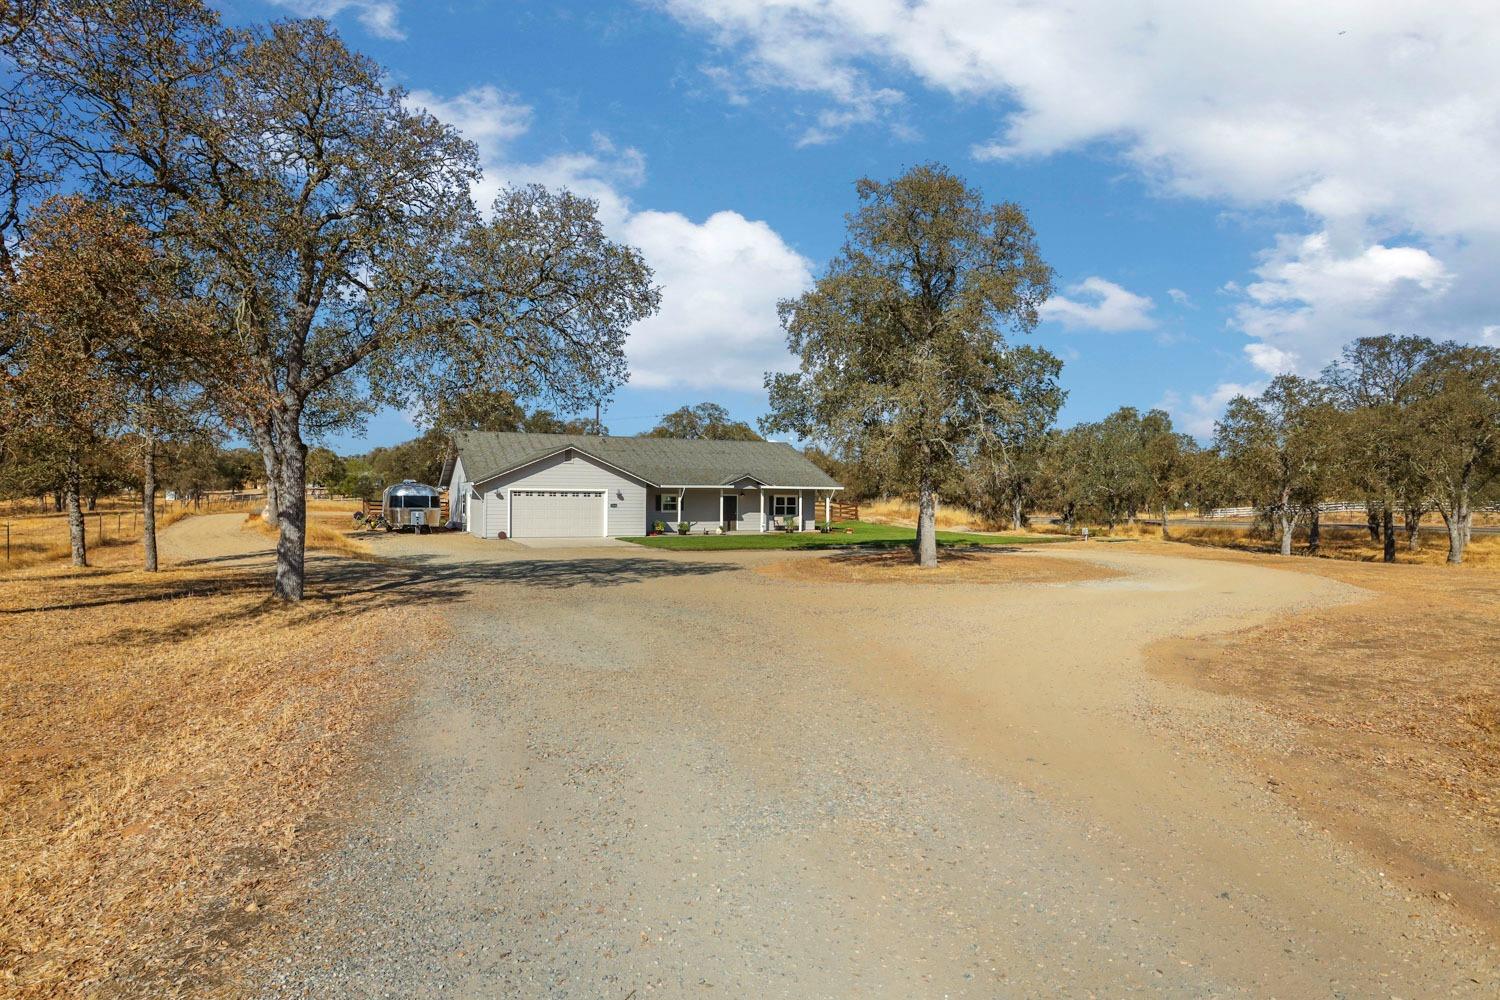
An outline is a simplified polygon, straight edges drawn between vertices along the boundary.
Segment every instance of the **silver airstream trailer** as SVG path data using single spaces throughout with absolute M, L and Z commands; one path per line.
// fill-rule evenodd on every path
M 389 530 L 398 530 L 408 527 L 419 533 L 429 530 L 440 525 L 441 492 L 435 488 L 409 479 L 386 488 L 383 493 L 382 513 Z

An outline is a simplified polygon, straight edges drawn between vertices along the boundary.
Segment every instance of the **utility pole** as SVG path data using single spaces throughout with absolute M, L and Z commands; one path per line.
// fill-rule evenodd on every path
M 602 424 L 601 409 L 601 405 L 600 400 L 596 399 L 595 429 L 594 432 L 595 436 L 600 436 Z

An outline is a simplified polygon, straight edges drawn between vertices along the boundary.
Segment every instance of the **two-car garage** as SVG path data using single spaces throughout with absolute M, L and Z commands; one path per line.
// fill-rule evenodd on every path
M 607 509 L 604 491 L 523 490 L 514 488 L 509 494 L 512 537 L 594 537 L 606 534 Z

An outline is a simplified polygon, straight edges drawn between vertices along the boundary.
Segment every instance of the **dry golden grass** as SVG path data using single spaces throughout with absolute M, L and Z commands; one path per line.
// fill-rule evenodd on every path
M 1324 576 L 1363 588 L 1372 599 L 1279 619 L 1221 637 L 1161 642 L 1152 653 L 1162 674 L 1219 692 L 1247 698 L 1287 725 L 1281 728 L 1239 727 L 1208 735 L 1211 742 L 1243 754 L 1276 780 L 1272 786 L 1318 822 L 1366 847 L 1386 869 L 1405 873 L 1417 888 L 1451 904 L 1495 933 L 1500 933 L 1500 606 L 1500 575 L 1493 560 L 1495 539 L 1475 539 L 1487 552 L 1486 566 L 1392 565 L 1347 559 L 1282 558 L 1222 549 L 1150 546 L 1193 557 L 1245 561 Z
M 813 583 L 904 584 L 1037 584 L 1075 582 L 1118 576 L 1116 572 L 1089 563 L 1035 556 L 1012 550 L 992 549 L 982 551 L 947 550 L 941 555 L 937 569 L 923 569 L 914 565 L 910 551 L 840 552 L 822 557 L 789 559 L 760 566 L 756 571 L 776 578 Z
M 368 544 L 353 535 L 352 520 L 339 511 L 320 514 L 310 506 L 307 522 L 306 541 L 308 548 L 354 556 L 368 556 L 373 553 Z M 278 537 L 274 527 L 265 523 L 257 510 L 247 515 L 246 524 L 270 538 Z
M 1064 525 L 1052 523 L 1052 515 L 1033 515 L 1028 531 L 1034 534 L 1057 535 L 1080 535 L 1083 529 L 1087 526 L 1091 537 L 1106 538 L 1145 539 L 1159 536 L 1161 530 L 1157 526 L 1140 523 L 1133 524 L 1125 523 L 1116 524 L 1113 528 L 1103 524 L 1076 522 L 1071 533 Z
M 0 516 L 0 546 L 4 544 L 4 526 L 8 525 L 10 533 L 10 559 L 4 560 L 4 549 L 0 548 L 0 574 L 33 566 L 67 559 L 71 553 L 66 515 L 52 512 L 37 513 L 35 501 L 8 501 L 0 508 L 8 512 Z M 91 556 L 97 551 L 139 544 L 142 533 L 142 519 L 138 503 L 125 498 L 101 498 L 98 510 L 85 513 L 86 543 Z M 358 500 L 309 500 L 309 520 L 319 522 L 317 546 L 350 554 L 367 554 L 368 549 L 346 544 L 331 536 L 361 506 Z M 260 512 L 261 501 L 250 500 L 232 503 L 216 503 L 200 507 L 189 504 L 162 501 L 158 507 L 157 523 L 159 531 L 185 516 L 199 513 Z
M 1238 529 L 1194 526 L 1171 528 L 1172 540 L 1191 544 L 1235 549 L 1250 552 L 1278 553 L 1279 542 L 1269 534 Z M 1380 562 L 1383 557 L 1382 546 L 1371 541 L 1363 525 L 1356 528 L 1325 528 L 1321 535 L 1319 557 L 1327 559 L 1372 562 Z M 1396 553 L 1397 562 L 1404 564 L 1446 565 L 1447 539 L 1445 535 L 1426 533 L 1419 535 L 1419 549 L 1408 550 L 1403 532 L 1399 538 Z M 1500 568 L 1500 536 L 1477 535 L 1465 549 L 1465 566 Z M 1299 534 L 1294 537 L 1294 554 L 1303 555 L 1307 552 L 1305 535 Z M 1160 528 L 1150 527 L 1141 533 L 1143 539 L 1160 539 Z
M 894 524 L 906 526 L 915 526 L 918 515 L 918 507 L 915 502 L 899 499 L 871 501 L 860 505 L 860 519 L 871 523 Z M 937 529 L 962 531 L 982 529 L 982 519 L 972 511 L 958 506 L 946 506 L 939 504 L 935 517 Z
M 170 567 L 155 575 L 126 568 L 125 550 L 114 550 L 95 569 L 36 568 L 0 582 L 0 845 L 0 993 L 17 997 L 202 994 L 233 962 L 236 946 L 284 918 L 291 886 L 315 855 L 311 850 L 372 722 L 400 691 L 376 658 L 434 638 L 435 620 L 361 588 L 371 564 L 361 564 L 340 583 L 313 587 L 314 598 L 294 608 L 266 603 L 267 569 L 209 564 Z
M 10 529 L 11 555 L 9 561 L 0 561 L 0 574 L 34 565 L 68 559 L 71 553 L 67 515 L 49 514 L 3 519 Z M 139 510 L 91 512 L 85 516 L 85 539 L 91 560 L 96 552 L 139 544 L 142 533 L 142 520 Z M 158 532 L 187 515 L 190 511 L 164 508 L 157 516 Z M 4 528 L 0 526 L 0 545 L 3 545 Z

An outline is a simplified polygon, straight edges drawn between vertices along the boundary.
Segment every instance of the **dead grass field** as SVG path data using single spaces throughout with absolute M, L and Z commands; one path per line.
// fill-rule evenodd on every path
M 366 558 L 373 553 L 368 544 L 358 538 L 348 511 L 326 508 L 315 508 L 310 505 L 307 519 L 306 540 L 308 548 Z M 263 521 L 259 511 L 248 513 L 246 520 L 246 527 L 258 531 L 269 539 L 277 538 L 277 529 Z
M 378 658 L 435 638 L 437 621 L 347 585 L 291 608 L 267 603 L 265 566 L 181 565 L 151 575 L 134 570 L 133 554 L 124 548 L 105 551 L 97 568 L 36 567 L 0 582 L 0 845 L 0 992 L 17 998 L 202 994 L 231 965 L 239 943 L 270 930 L 281 917 L 357 758 L 355 748 L 402 692 Z
M 1172 540 L 1190 544 L 1272 554 L 1280 552 L 1277 541 L 1267 533 L 1216 527 L 1187 526 L 1171 528 Z M 1382 546 L 1371 541 L 1364 527 L 1327 529 L 1321 534 L 1319 558 L 1380 563 L 1383 555 Z M 1419 536 L 1419 548 L 1414 551 L 1407 548 L 1404 534 L 1399 538 L 1396 553 L 1397 564 L 1446 565 L 1447 539 L 1445 535 L 1427 533 Z M 1479 535 L 1474 537 L 1465 550 L 1465 566 L 1500 570 L 1500 536 Z M 1160 529 L 1156 526 L 1144 526 L 1136 537 L 1160 539 Z M 1300 556 L 1306 553 L 1305 537 L 1294 536 L 1294 553 Z
M 1250 700 L 1278 724 L 1227 728 L 1214 739 L 1265 772 L 1269 784 L 1317 822 L 1349 838 L 1438 899 L 1448 902 L 1495 933 L 1500 933 L 1500 579 L 1491 538 L 1474 541 L 1487 557 L 1471 566 L 1383 565 L 1355 553 L 1344 559 L 1272 558 L 1235 551 L 1172 545 L 1168 550 L 1190 557 L 1243 560 L 1329 577 L 1363 588 L 1373 596 L 1362 603 L 1319 610 L 1209 639 L 1167 641 L 1153 648 L 1154 669 L 1165 677 Z
M 906 550 L 884 550 L 876 552 L 839 552 L 822 558 L 797 558 L 774 562 L 758 568 L 758 572 L 775 578 L 812 583 L 903 584 L 1050 584 L 1110 578 L 1120 574 L 1103 567 L 1082 562 L 1041 557 L 1012 550 L 974 552 L 959 550 L 944 551 L 936 570 L 921 569 L 913 564 L 911 553 Z
M 0 563 L 0 573 L 69 558 L 70 552 L 68 521 L 65 513 L 4 518 L 2 523 L 10 527 L 11 559 Z M 85 517 L 85 538 L 91 560 L 96 552 L 140 544 L 142 521 L 139 510 L 108 510 L 88 513 Z M 157 523 L 159 531 L 187 515 L 189 511 L 164 507 L 158 512 Z
M 918 516 L 918 505 L 912 501 L 894 499 L 872 501 L 860 505 L 860 519 L 872 523 L 895 524 L 906 526 L 915 526 Z M 941 530 L 967 531 L 972 530 L 984 530 L 981 518 L 973 512 L 960 506 L 948 506 L 939 504 L 935 517 L 936 527 Z
M 34 512 L 35 504 L 10 501 L 6 509 L 10 512 L 0 516 L 0 532 L 8 525 L 10 536 L 10 559 L 0 562 L 0 574 L 33 566 L 67 559 L 71 551 L 66 514 Z M 127 500 L 102 498 L 98 510 L 85 514 L 85 534 L 91 561 L 96 552 L 140 544 L 143 522 L 138 505 Z M 317 524 L 317 547 L 336 549 L 351 554 L 367 554 L 367 549 L 344 547 L 323 528 L 339 529 L 352 522 L 350 515 L 361 507 L 358 501 L 313 500 L 308 502 L 309 522 Z M 157 523 L 159 532 L 184 517 L 200 513 L 259 512 L 259 502 L 217 503 L 200 509 L 190 504 L 162 501 L 158 507 Z M 4 544 L 4 535 L 0 534 L 0 545 Z

